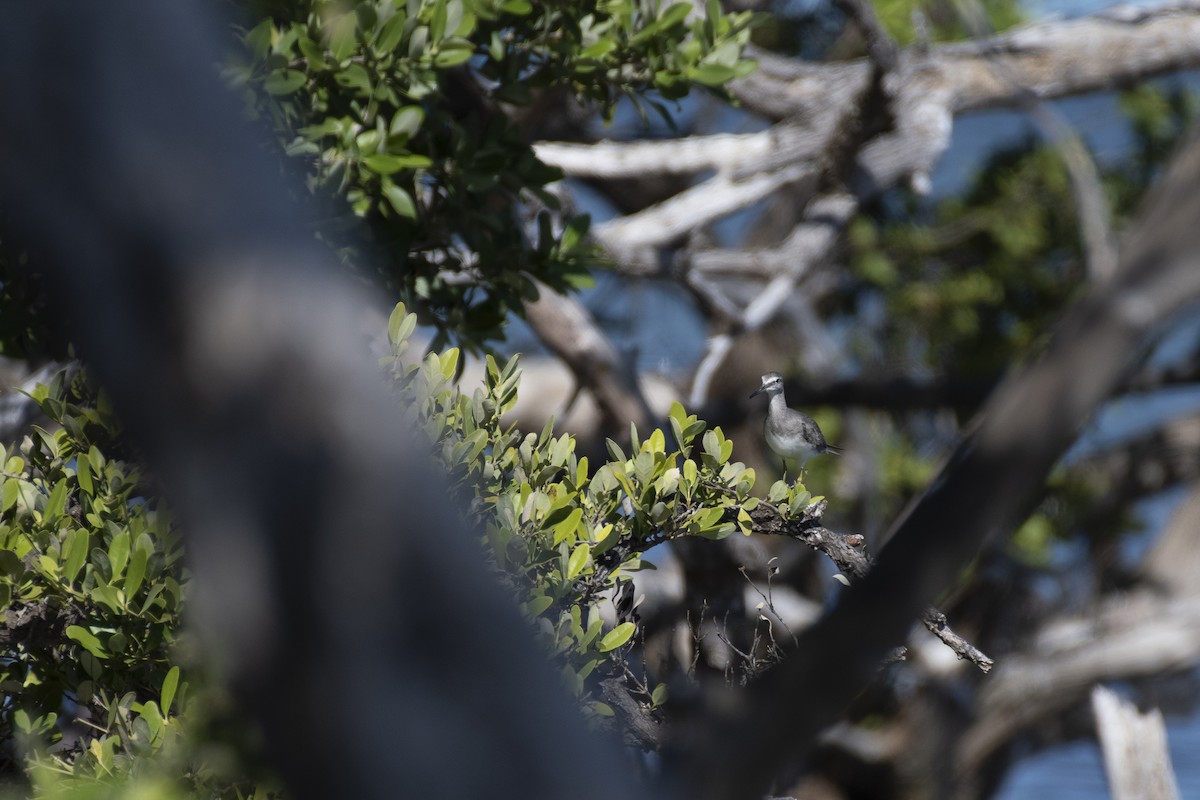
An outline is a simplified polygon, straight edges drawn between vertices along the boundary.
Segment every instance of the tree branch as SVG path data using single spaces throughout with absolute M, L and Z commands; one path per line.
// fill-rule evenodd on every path
M 639 386 L 636 372 L 630 359 L 622 355 L 576 297 L 555 292 L 539 283 L 539 299 L 525 303 L 526 319 L 541 341 L 565 363 L 575 376 L 577 383 L 591 393 L 600 410 L 603 429 L 609 432 L 627 430 L 631 421 L 643 430 L 649 428 L 652 414 Z

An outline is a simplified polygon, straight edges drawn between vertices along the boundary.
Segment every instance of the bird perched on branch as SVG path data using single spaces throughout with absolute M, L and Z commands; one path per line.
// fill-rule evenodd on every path
M 808 459 L 815 455 L 827 453 L 840 454 L 841 449 L 828 444 L 817 423 L 810 416 L 788 407 L 784 394 L 783 377 L 777 372 L 769 372 L 761 376 L 761 386 L 751 394 L 751 398 L 766 392 L 770 399 L 764 426 L 764 435 L 769 448 L 784 460 L 785 477 L 788 459 L 799 462 L 801 472 Z

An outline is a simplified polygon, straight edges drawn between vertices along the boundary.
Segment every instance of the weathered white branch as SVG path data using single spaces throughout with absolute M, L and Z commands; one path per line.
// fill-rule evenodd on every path
M 777 149 L 777 129 L 745 134 L 717 134 L 705 136 L 691 136 L 678 139 L 623 142 L 603 141 L 592 144 L 554 142 L 542 142 L 534 145 L 535 154 L 544 162 L 557 167 L 573 177 L 596 178 L 627 178 L 653 174 L 690 174 L 710 169 L 719 170 L 744 161 L 763 157 Z
M 1193 1 L 1148 8 L 1121 5 L 1089 17 L 1042 22 L 978 41 L 937 46 L 924 53 L 902 52 L 897 82 L 917 84 L 910 94 L 915 98 L 930 92 L 940 96 L 954 114 L 986 108 L 1023 106 L 1025 91 L 1050 99 L 1120 86 L 1155 75 L 1200 66 L 1200 2 Z M 544 142 L 534 146 L 539 157 L 576 177 L 615 178 L 654 174 L 689 174 L 705 170 L 742 169 L 761 161 L 765 170 L 773 156 L 786 151 L 790 162 L 816 156 L 827 130 L 837 116 L 829 110 L 850 101 L 860 92 L 870 69 L 866 59 L 828 64 L 801 62 L 759 51 L 760 71 L 733 84 L 744 105 L 769 118 L 789 120 L 789 124 L 750 134 L 720 134 L 650 142 L 580 144 Z
M 526 319 L 544 344 L 569 367 L 579 385 L 589 390 L 601 412 L 602 426 L 606 431 L 623 430 L 632 422 L 642 429 L 649 427 L 651 412 L 640 388 L 632 360 L 620 353 L 576 297 L 555 292 L 539 283 L 539 299 L 524 303 Z
M 1200 2 L 1191 1 L 1146 8 L 1122 5 L 1091 16 L 1033 24 L 983 40 L 932 47 L 927 54 L 903 52 L 899 72 L 928 90 L 947 93 L 954 113 L 990 108 L 1019 106 L 1021 86 L 1044 98 L 1056 98 L 1109 88 L 1200 65 Z M 756 53 L 761 70 L 734 84 L 740 100 L 760 114 L 776 119 L 812 115 L 814 110 L 853 97 L 865 80 L 870 67 L 866 60 L 824 65 L 803 64 L 766 53 Z M 990 60 L 998 59 L 1017 84 L 997 74 Z
M 1122 699 L 1112 691 L 1097 685 L 1092 691 L 1091 700 L 1111 793 L 1114 800 L 1178 800 L 1179 792 L 1172 769 L 1163 715 L 1157 708 L 1142 714 L 1132 703 Z
M 810 165 L 796 164 L 775 171 L 757 174 L 741 181 L 722 173 L 667 200 L 637 213 L 596 226 L 593 235 L 602 246 L 629 270 L 654 271 L 658 260 L 654 249 L 678 240 L 689 232 L 761 200 L 782 187 L 813 174 L 814 170 Z

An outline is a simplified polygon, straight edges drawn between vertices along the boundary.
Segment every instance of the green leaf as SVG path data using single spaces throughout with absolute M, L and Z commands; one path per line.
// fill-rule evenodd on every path
M 18 498 L 19 488 L 19 483 L 17 479 L 10 478 L 5 480 L 0 487 L 0 512 L 7 511 L 15 505 Z
M 405 135 L 411 138 L 417 133 L 424 120 L 424 111 L 420 106 L 410 105 L 398 109 L 392 119 L 389 129 L 389 134 L 394 136 L 399 135 Z
M 570 513 L 567 518 L 555 525 L 554 530 L 553 543 L 556 545 L 574 536 L 581 523 L 583 514 L 583 509 L 579 507 L 575 507 Z
M 794 496 L 789 506 L 789 512 L 794 517 L 801 516 L 804 510 L 809 504 L 812 498 L 811 493 L 806 490 L 800 492 Z
M 459 359 L 460 352 L 459 348 L 455 347 L 448 350 L 439 357 L 439 362 L 442 375 L 448 381 L 452 380 L 456 372 Z
M 107 659 L 108 655 L 98 638 L 88 630 L 78 625 L 71 625 L 66 628 L 66 635 L 71 639 L 77 642 L 87 651 L 97 658 L 102 659 Z
M 589 709 L 598 716 L 605 717 L 614 717 L 616 712 L 607 704 L 600 701 L 591 701 L 588 705 Z
M 318 69 L 324 69 L 327 65 L 323 49 L 312 40 L 306 36 L 301 35 L 298 39 L 297 43 L 300 50 L 309 62 L 311 66 Z
M 76 461 L 76 473 L 78 483 L 83 492 L 90 496 L 94 496 L 94 488 L 90 464 L 86 458 L 79 456 Z
M 67 484 L 65 480 L 59 480 L 50 494 L 43 510 L 43 521 L 47 524 L 51 524 L 61 516 L 65 508 L 68 490 L 67 489 Z
M 243 40 L 251 52 L 261 58 L 265 56 L 270 48 L 274 27 L 271 19 L 264 19 L 244 35 Z
M 688 73 L 692 80 L 707 86 L 720 86 L 735 78 L 735 72 L 733 68 L 716 64 L 700 64 Z
M 442 44 L 434 59 L 435 66 L 441 68 L 450 68 L 466 62 L 474 55 L 474 46 L 469 42 L 454 40 L 448 40 Z
M 124 590 L 127 601 L 131 600 L 140 587 L 145 576 L 149 553 L 146 549 L 139 547 L 133 553 L 129 566 L 124 585 Z
M 411 196 L 402 188 L 389 181 L 385 181 L 382 190 L 382 194 L 388 201 L 393 210 L 400 216 L 415 219 L 417 212 L 415 204 Z
M 680 2 L 672 5 L 665 10 L 659 18 L 658 23 L 665 29 L 673 26 L 685 20 L 692 9 L 692 4 L 687 2 Z
M 723 507 L 705 508 L 698 512 L 694 518 L 701 531 L 712 529 L 720 525 L 724 517 L 725 510 Z
M 68 534 L 64 549 L 66 553 L 66 563 L 64 569 L 64 579 L 69 583 L 73 582 L 83 567 L 88 555 L 90 547 L 90 536 L 87 530 L 78 528 Z
M 432 160 L 425 156 L 416 154 L 410 154 L 400 155 L 384 153 L 374 153 L 364 157 L 361 162 L 369 169 L 377 174 L 386 175 L 395 173 L 403 169 L 409 169 L 426 168 L 432 165 Z
M 750 536 L 753 531 L 753 521 L 748 512 L 744 508 L 740 508 L 737 514 L 737 524 L 743 535 Z
M 108 608 L 113 614 L 119 614 L 124 612 L 118 599 L 116 588 L 110 585 L 105 584 L 93 587 L 89 593 L 93 601 Z
M 396 304 L 389 317 L 388 326 L 389 341 L 393 344 L 397 344 L 405 338 L 400 335 L 401 329 L 408 317 L 406 305 L 402 302 Z
M 624 622 L 607 633 L 601 640 L 598 646 L 599 652 L 609 652 L 620 647 L 629 641 L 636 629 L 635 623 L 630 622 Z
M 563 232 L 560 242 L 560 246 L 563 253 L 571 253 L 582 243 L 586 236 L 590 226 L 591 220 L 589 215 L 584 214 L 571 218 Z
M 279 96 L 290 94 L 303 86 L 307 79 L 304 73 L 297 70 L 289 69 L 283 72 L 275 72 L 267 76 L 263 84 L 264 89 L 268 94 Z
M 402 40 L 407 19 L 405 13 L 397 12 L 383 26 L 378 35 L 377 46 L 380 52 L 385 53 L 395 50 Z
M 102 477 L 106 461 L 103 455 L 94 444 L 89 449 L 87 456 L 87 460 L 91 466 L 93 475 L 97 477 Z
M 585 543 L 581 543 L 573 551 L 568 561 L 567 580 L 573 579 L 582 572 L 587 563 L 590 551 L 589 545 Z
M 352 63 L 334 75 L 335 81 L 345 87 L 355 89 L 364 94 L 369 94 L 372 90 L 371 74 L 367 72 L 365 67 L 357 63 Z
M 530 615 L 535 617 L 539 616 L 549 608 L 553 603 L 553 599 L 548 596 L 540 596 L 532 599 L 525 605 L 525 609 Z
M 350 56 L 357 44 L 355 35 L 357 26 L 357 17 L 352 11 L 338 16 L 327 28 L 329 35 L 329 47 L 334 60 L 341 62 Z
M 165 715 L 169 713 L 173 701 L 175 697 L 179 682 L 180 672 L 179 666 L 175 665 L 170 668 L 164 678 L 160 694 L 160 700 L 162 712 Z
M 111 581 L 117 581 L 124 571 L 130 551 L 130 534 L 128 530 L 123 530 L 112 538 L 108 551 L 108 556 L 112 571 Z

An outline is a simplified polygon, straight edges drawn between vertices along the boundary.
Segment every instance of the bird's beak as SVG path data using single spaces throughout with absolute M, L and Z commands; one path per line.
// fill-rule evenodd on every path
M 758 395 L 764 391 L 764 387 L 760 387 L 752 393 L 749 397 L 752 398 Z

